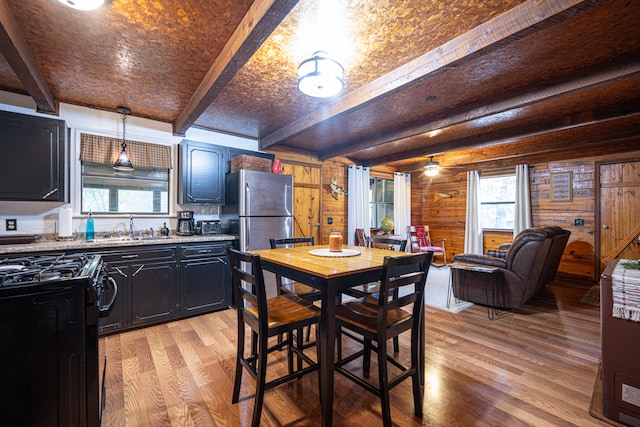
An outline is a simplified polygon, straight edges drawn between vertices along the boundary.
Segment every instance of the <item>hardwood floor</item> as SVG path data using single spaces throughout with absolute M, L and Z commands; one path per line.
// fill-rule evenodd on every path
M 598 307 L 581 303 L 580 299 L 591 285 L 554 282 L 550 288 L 521 309 L 500 313 L 494 321 L 488 321 L 485 307 L 476 305 L 457 314 L 426 307 L 426 376 L 423 420 L 414 417 L 410 380 L 392 389 L 392 420 L 398 426 L 603 426 L 607 424 L 589 415 L 589 407 L 600 356 L 600 324 Z M 101 338 L 101 347 L 108 360 L 106 384 L 107 396 L 102 426 L 250 426 L 255 383 L 248 375 L 244 375 L 240 403 L 230 404 L 233 385 L 236 333 L 235 311 L 230 309 L 187 319 Z M 319 426 L 320 414 L 317 374 L 313 374 L 266 392 L 262 422 L 266 426 Z M 381 426 L 379 399 L 337 374 L 334 407 L 334 426 Z M 284 352 L 270 360 L 269 372 L 283 372 L 286 368 Z M 408 340 L 402 336 L 400 357 L 408 357 Z

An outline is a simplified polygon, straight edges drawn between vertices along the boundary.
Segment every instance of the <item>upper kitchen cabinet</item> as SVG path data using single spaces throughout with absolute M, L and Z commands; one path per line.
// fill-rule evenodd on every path
M 40 117 L 7 112 L 0 112 L 0 200 L 29 201 L 67 201 L 66 181 L 65 180 L 68 148 L 67 143 L 66 126 L 64 121 Z
M 178 200 L 178 204 L 224 204 L 224 181 L 226 169 L 225 159 L 227 151 L 224 147 L 187 140 L 183 140 L 180 144 L 180 178 Z

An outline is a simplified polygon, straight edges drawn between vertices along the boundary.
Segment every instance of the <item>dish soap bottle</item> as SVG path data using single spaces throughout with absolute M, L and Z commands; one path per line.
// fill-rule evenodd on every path
M 94 221 L 92 217 L 92 213 L 90 210 L 89 215 L 89 217 L 86 222 L 85 239 L 85 240 L 89 241 L 90 240 L 94 240 Z

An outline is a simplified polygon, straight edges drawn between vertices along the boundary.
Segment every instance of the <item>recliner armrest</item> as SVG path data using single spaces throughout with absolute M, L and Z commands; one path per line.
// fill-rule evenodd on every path
M 463 253 L 463 254 L 454 255 L 453 262 L 461 262 L 468 263 L 485 265 L 503 268 L 506 268 L 506 260 L 500 258 L 487 255 L 473 254 L 469 254 Z

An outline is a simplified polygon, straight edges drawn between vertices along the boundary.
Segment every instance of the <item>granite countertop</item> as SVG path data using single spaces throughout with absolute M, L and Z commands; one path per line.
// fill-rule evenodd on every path
M 137 240 L 123 240 L 122 238 L 114 237 L 105 238 L 99 237 L 92 241 L 86 241 L 78 239 L 66 241 L 48 240 L 38 241 L 30 243 L 0 245 L 0 254 L 11 254 L 35 252 L 54 252 L 72 250 L 90 250 L 98 248 L 122 248 L 151 245 L 163 245 L 189 243 L 200 243 L 235 240 L 237 236 L 222 234 L 206 235 L 183 236 L 173 235 L 168 238 L 160 238 Z

